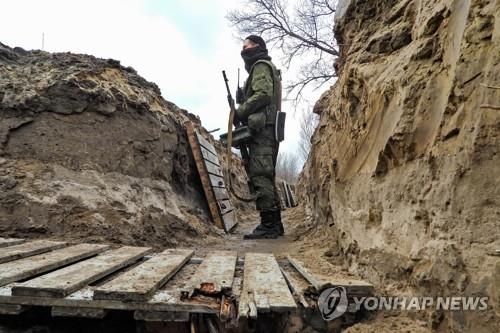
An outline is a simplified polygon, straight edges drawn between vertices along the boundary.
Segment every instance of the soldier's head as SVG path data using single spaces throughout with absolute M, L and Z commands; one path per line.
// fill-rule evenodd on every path
M 259 36 L 253 35 L 249 35 L 251 36 L 246 37 L 243 44 L 243 50 L 249 49 L 252 48 L 259 47 L 259 46 L 263 49 L 267 49 L 265 41 Z
M 269 56 L 265 41 L 259 36 L 253 35 L 249 35 L 251 36 L 246 37 L 244 41 L 242 50 L 241 55 L 245 63 L 245 69 L 249 72 L 252 66 L 256 61 L 260 59 L 264 59 L 271 60 Z

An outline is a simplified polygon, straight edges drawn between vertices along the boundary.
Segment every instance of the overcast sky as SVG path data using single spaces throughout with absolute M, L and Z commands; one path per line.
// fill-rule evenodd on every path
M 69 52 L 90 54 L 103 58 L 113 58 L 121 61 L 122 65 L 134 67 L 140 75 L 159 86 L 164 98 L 191 112 L 200 116 L 203 126 L 209 130 L 219 128 L 223 130 L 213 134 L 217 137 L 227 126 L 228 108 L 221 70 L 225 69 L 228 74 L 232 91 L 236 87 L 237 69 L 241 68 L 242 80 L 247 76 L 240 56 L 241 42 L 235 36 L 235 30 L 229 24 L 225 17 L 228 11 L 244 5 L 244 1 L 230 0 L 105 0 L 17 0 L 2 2 L 2 17 L 0 21 L 0 42 L 12 47 L 19 46 L 28 49 L 42 49 L 42 32 L 45 36 L 45 50 L 51 52 Z M 295 152 L 297 145 L 299 112 L 289 109 L 285 103 L 283 109 L 287 112 L 286 137 L 280 151 Z M 273 60 L 280 66 L 278 50 L 271 50 L 270 54 L 275 56 Z M 321 91 L 309 93 L 311 103 L 317 99 Z M 292 73 L 284 71 L 284 78 Z M 308 107 L 304 105 L 299 110 Z

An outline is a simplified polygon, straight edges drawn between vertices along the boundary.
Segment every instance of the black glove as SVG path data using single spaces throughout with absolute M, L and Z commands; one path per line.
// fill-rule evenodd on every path
M 242 104 L 244 99 L 244 95 L 243 90 L 241 87 L 238 87 L 236 91 L 236 103 L 238 104 Z

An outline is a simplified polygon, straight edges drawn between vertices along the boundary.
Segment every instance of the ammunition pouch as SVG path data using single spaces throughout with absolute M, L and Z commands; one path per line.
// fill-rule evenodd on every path
M 267 116 L 266 112 L 265 112 L 259 111 L 261 112 L 256 112 L 249 115 L 247 120 L 248 126 L 251 132 L 255 133 L 264 128 L 266 124 Z

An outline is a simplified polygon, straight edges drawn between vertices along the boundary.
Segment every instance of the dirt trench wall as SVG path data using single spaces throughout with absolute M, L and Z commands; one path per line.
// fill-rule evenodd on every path
M 158 87 L 140 77 L 133 68 L 120 66 L 119 61 L 99 59 L 91 56 L 66 53 L 52 54 L 40 51 L 30 52 L 0 44 L 0 231 L 3 235 L 30 237 L 53 235 L 66 239 L 111 241 L 120 243 L 168 246 L 183 244 L 218 233 L 211 222 L 183 124 L 189 119 L 203 132 L 199 119 L 162 98 Z
M 335 66 L 339 76 L 338 81 L 316 102 L 315 111 L 322 117 L 312 140 L 312 149 L 300 181 L 303 197 L 319 228 L 327 230 L 332 244 L 337 244 L 350 269 L 387 290 L 408 290 L 419 295 L 488 295 L 490 310 L 484 313 L 456 312 L 449 314 L 436 313 L 428 320 L 431 326 L 441 331 L 497 332 L 500 310 L 500 262 L 491 253 L 500 248 L 500 110 L 500 2 L 495 0 L 352 0 L 341 1 L 336 18 L 335 34 L 342 53 Z

